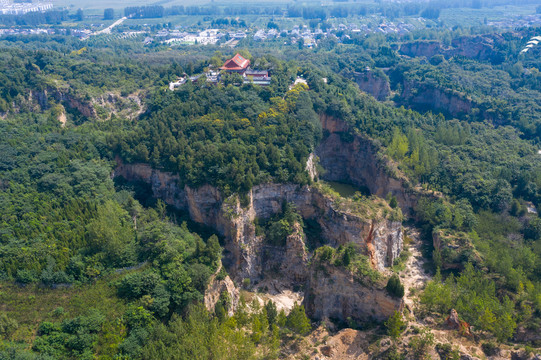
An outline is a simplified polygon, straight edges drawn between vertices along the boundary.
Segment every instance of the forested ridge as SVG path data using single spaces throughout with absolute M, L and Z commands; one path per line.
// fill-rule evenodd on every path
M 240 89 L 233 87 L 222 89 L 188 85 L 175 93 L 157 94 L 153 100 L 152 115 L 140 122 L 139 126 L 113 135 L 112 146 L 122 158 L 130 162 L 144 162 L 179 174 L 183 183 L 195 187 L 208 183 L 219 187 L 227 197 L 233 192 L 247 192 L 253 185 L 273 181 L 306 184 L 310 181 L 305 170 L 305 162 L 321 135 L 321 126 L 305 88 L 300 85 L 284 93 L 283 97 L 275 96 L 272 91 L 249 87 Z
M 197 188 L 210 183 L 225 197 L 239 195 L 241 205 L 246 207 L 250 188 L 270 182 L 313 185 L 305 163 L 328 132 L 322 130 L 320 116 L 345 122 L 351 130 L 340 135 L 346 143 L 358 135 L 370 140 L 383 160 L 394 165 L 427 197 L 420 195 L 413 216 L 422 231 L 433 277 L 419 297 L 424 315 L 443 318 L 454 308 L 485 342 L 529 344 L 517 338 L 518 331 L 536 333 L 541 327 L 541 220 L 532 210 L 541 204 L 541 159 L 539 155 L 539 60 L 532 54 L 518 59 L 515 53 L 519 41 L 505 34 L 497 48 L 498 60 L 436 55 L 424 60 L 402 56 L 394 45 L 429 38 L 445 41 L 478 34 L 460 34 L 442 29 L 403 39 L 373 35 L 343 44 L 326 43 L 312 52 L 305 50 L 250 49 L 252 63 L 272 71 L 271 87 L 207 83 L 203 77 L 174 91 L 166 90 L 168 82 L 185 72 L 195 75 L 233 55 L 206 49 L 176 52 L 171 61 L 156 61 L 163 49 L 144 50 L 129 40 L 109 45 L 123 50 L 116 52 L 96 44 L 71 43 L 65 37 L 22 43 L 16 38 L 2 40 L 0 60 L 0 274 L 1 285 L 0 358 L 41 359 L 103 358 L 108 359 L 196 358 L 229 359 L 280 358 L 283 350 L 313 330 L 302 305 L 296 304 L 288 315 L 277 310 L 274 303 L 242 300 L 234 316 L 228 314 L 231 299 L 224 295 L 210 312 L 202 304 L 210 278 L 225 279 L 228 271 L 221 265 L 222 249 L 219 237 L 192 225 L 183 214 L 150 197 L 148 189 L 111 178 L 118 158 L 127 163 L 148 163 L 155 169 L 179 175 L 180 185 Z M 436 88 L 472 101 L 472 109 L 462 114 L 415 103 L 402 93 L 408 81 L 417 89 Z M 389 84 L 392 94 L 382 103 L 358 90 L 353 73 L 365 70 L 367 65 Z M 257 225 L 263 235 L 282 245 L 294 224 L 303 221 L 287 205 L 282 215 Z M 335 265 L 355 260 L 356 271 L 377 278 L 364 256 L 346 246 L 335 250 L 326 246 L 315 251 L 318 262 L 324 257 Z M 136 117 L 125 117 L 117 105 L 105 106 L 110 93 L 124 100 L 136 96 L 144 105 Z M 389 291 L 400 295 L 400 284 L 389 282 Z M 40 310 L 29 315 L 25 312 L 41 301 Z M 289 87 L 298 76 L 308 83 Z M 396 198 L 388 197 L 390 207 L 397 207 Z M 66 115 L 65 125 L 58 120 Z

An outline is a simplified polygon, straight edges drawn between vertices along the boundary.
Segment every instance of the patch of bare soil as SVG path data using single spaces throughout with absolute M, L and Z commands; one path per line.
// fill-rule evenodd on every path
M 61 127 L 65 127 L 67 120 L 66 114 L 63 112 L 58 116 L 58 120 L 61 124 Z
M 255 298 L 262 306 L 271 299 L 275 304 L 278 311 L 284 310 L 287 315 L 295 304 L 302 304 L 304 297 L 304 293 L 299 291 L 294 291 L 289 287 L 278 279 L 271 279 L 269 280 L 265 280 L 259 283 L 257 287 L 260 292 L 245 292 L 251 302 Z
M 425 261 L 421 251 L 422 241 L 418 230 L 414 228 L 406 228 L 405 235 L 411 239 L 412 241 L 409 246 L 410 256 L 406 263 L 405 269 L 400 277 L 405 291 L 404 301 L 406 310 L 415 318 L 414 311 L 416 304 L 416 300 L 415 296 L 431 277 L 424 271 Z

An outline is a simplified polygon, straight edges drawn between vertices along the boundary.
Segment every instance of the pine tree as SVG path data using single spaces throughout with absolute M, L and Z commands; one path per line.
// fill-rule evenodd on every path
M 311 329 L 311 325 L 310 321 L 306 315 L 304 305 L 298 305 L 296 302 L 287 318 L 286 324 L 289 329 L 301 335 L 306 335 Z
M 404 331 L 406 326 L 406 322 L 402 319 L 402 315 L 399 311 L 395 311 L 384 324 L 385 324 L 388 333 L 395 342 L 398 338 L 399 338 L 400 334 Z

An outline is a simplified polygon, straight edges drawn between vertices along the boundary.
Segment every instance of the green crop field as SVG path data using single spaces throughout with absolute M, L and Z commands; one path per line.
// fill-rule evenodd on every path
M 128 6 L 135 6 L 158 5 L 167 6 L 188 5 L 203 5 L 211 2 L 206 0 L 201 1 L 189 0 L 166 0 L 154 2 L 150 2 L 142 0 L 113 1 L 107 0 L 55 0 L 54 5 L 58 7 L 81 8 L 85 10 L 113 8 L 118 9 L 122 9 Z
M 143 0 L 109 1 L 111 0 L 55 0 L 53 4 L 57 7 L 81 8 L 86 10 L 110 8 L 121 9 L 130 6 L 160 5 L 165 7 L 176 6 L 207 5 L 212 2 L 210 0 L 204 0 L 200 1 L 194 0 L 162 0 L 151 2 Z M 224 6 L 244 6 L 245 2 L 231 1 L 212 1 L 213 5 Z M 289 0 L 284 0 L 280 1 L 272 0 L 264 0 L 257 3 L 286 3 L 291 1 Z
M 452 26 L 458 25 L 465 26 L 475 26 L 482 25 L 485 19 L 488 21 L 501 21 L 516 16 L 521 16 L 534 15 L 536 12 L 535 5 L 523 5 L 519 6 L 509 5 L 504 6 L 498 6 L 491 8 L 473 9 L 467 8 L 455 8 L 445 9 L 441 11 L 440 20 L 446 24 Z

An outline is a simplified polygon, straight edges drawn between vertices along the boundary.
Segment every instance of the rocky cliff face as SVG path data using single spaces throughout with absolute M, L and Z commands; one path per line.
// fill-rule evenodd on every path
M 361 90 L 371 95 L 378 100 L 381 101 L 385 100 L 390 94 L 390 85 L 388 79 L 385 77 L 377 74 L 372 71 L 366 71 L 362 72 L 355 72 L 355 81 Z
M 498 51 L 494 48 L 498 45 L 501 44 L 504 40 L 502 36 L 498 34 L 486 34 L 488 35 L 472 36 L 465 36 L 453 39 L 451 44 L 452 48 L 446 52 L 445 56 L 448 57 L 459 55 L 465 57 L 482 61 L 491 60 L 497 60 Z
M 453 116 L 457 116 L 470 113 L 473 107 L 473 101 L 464 95 L 452 90 L 440 88 L 435 85 L 425 83 L 421 84 L 414 81 L 405 81 L 403 85 L 404 89 L 401 97 L 408 103 L 421 110 L 428 110 L 428 109 L 442 112 Z
M 91 101 L 82 99 L 70 93 L 69 89 L 59 89 L 50 88 L 39 91 L 31 91 L 29 97 L 30 102 L 34 101 L 43 109 L 49 108 L 49 100 L 54 99 L 55 101 L 64 103 L 69 108 L 73 108 L 77 110 L 86 117 L 91 118 L 96 117 L 96 111 Z
M 364 321 L 369 320 L 384 321 L 403 306 L 402 299 L 391 298 L 382 287 L 367 286 L 359 282 L 351 274 L 332 266 L 314 264 L 308 280 L 305 296 L 305 307 L 308 315 L 317 320 L 330 319 L 350 319 Z
M 445 47 L 438 41 L 416 41 L 402 44 L 399 51 L 401 54 L 412 57 L 424 57 L 429 58 L 437 54 L 444 55 L 447 59 L 456 56 L 461 56 L 482 61 L 497 61 L 498 55 L 497 47 L 505 41 L 502 36 L 498 34 L 485 34 L 477 36 L 464 36 L 453 39 L 450 47 Z
M 400 221 L 395 221 L 383 214 L 391 212 L 384 203 L 378 205 L 381 212 L 359 214 L 340 205 L 315 187 L 292 184 L 263 184 L 253 187 L 248 195 L 250 203 L 242 208 L 237 197 L 224 198 L 218 189 L 208 185 L 195 189 L 182 185 L 177 175 L 153 169 L 148 164 L 126 164 L 117 158 L 118 165 L 113 176 L 121 176 L 130 181 L 142 181 L 150 184 L 154 196 L 179 209 L 187 211 L 192 220 L 214 228 L 225 238 L 224 264 L 235 282 L 248 278 L 254 284 L 268 277 L 277 278 L 287 286 L 301 285 L 305 287 L 311 296 L 305 300 L 310 314 L 316 318 L 330 317 L 344 320 L 348 317 L 355 319 L 385 319 L 400 306 L 401 301 L 389 298 L 383 290 L 362 284 L 354 280 L 348 269 L 333 268 L 330 277 L 325 277 L 320 269 L 309 265 L 310 255 L 307 251 L 302 227 L 296 223 L 294 232 L 286 239 L 285 246 L 270 245 L 264 237 L 256 234 L 255 219 L 268 219 L 282 211 L 284 202 L 292 203 L 301 217 L 317 223 L 321 231 L 320 236 L 326 244 L 334 247 L 353 242 L 368 256 L 374 268 L 381 270 L 391 265 L 401 252 L 403 244 L 403 233 Z M 413 207 L 414 197 L 405 188 L 403 179 L 389 176 L 382 160 L 378 158 L 375 146 L 369 141 L 359 136 L 348 142 L 341 139 L 339 133 L 349 130 L 347 124 L 333 117 L 322 115 L 321 121 L 325 130 L 331 133 L 316 151 L 321 163 L 327 170 L 324 177 L 331 180 L 348 181 L 356 185 L 368 187 L 372 193 L 385 197 L 389 191 L 395 195 L 404 208 Z M 208 290 L 207 308 L 213 307 L 222 291 L 235 294 L 231 285 L 226 278 L 220 282 L 212 281 Z M 310 173 L 316 178 L 315 164 L 318 158 L 313 156 L 307 165 Z
M 286 238 L 286 248 L 285 259 L 288 259 L 289 261 L 281 263 L 280 271 L 292 278 L 293 281 L 297 283 L 304 283 L 308 272 L 307 269 L 309 259 L 309 255 L 306 248 L 303 231 L 299 223 L 295 224 L 295 231 Z
M 343 121 L 332 116 L 330 116 L 324 113 L 323 113 L 319 115 L 321 124 L 323 129 L 331 133 L 340 132 L 345 132 L 349 131 L 349 126 Z
M 227 293 L 230 300 L 230 307 L 227 309 L 229 317 L 233 315 L 238 306 L 240 295 L 239 289 L 235 285 L 229 276 L 227 276 L 223 279 L 218 279 L 217 274 L 214 274 L 209 281 L 209 283 L 205 292 L 204 303 L 205 306 L 209 312 L 213 312 L 217 303 L 220 299 L 222 293 Z
M 67 108 L 75 109 L 84 116 L 88 118 L 94 118 L 99 117 L 103 120 L 110 118 L 112 114 L 120 115 L 129 118 L 133 118 L 143 112 L 143 106 L 140 98 L 136 95 L 131 95 L 126 97 L 113 93 L 106 93 L 100 96 L 93 98 L 87 98 L 77 94 L 67 86 L 56 88 L 51 87 L 38 91 L 30 91 L 25 107 L 34 106 L 37 111 L 49 108 L 50 100 L 54 100 L 58 103 L 62 103 Z
M 411 57 L 425 57 L 429 58 L 437 54 L 441 54 L 442 48 L 440 41 L 416 41 L 402 44 L 399 51 L 402 54 Z
M 226 238 L 225 249 L 228 255 L 226 260 L 231 274 L 237 279 L 249 278 L 256 281 L 264 277 L 265 270 L 275 265 L 268 258 L 279 258 L 281 262 L 296 264 L 298 253 L 287 248 L 300 248 L 299 243 L 289 239 L 286 248 L 277 249 L 264 243 L 263 237 L 256 236 L 254 222 L 256 218 L 268 219 L 275 214 L 280 213 L 284 202 L 293 203 L 298 213 L 305 219 L 314 219 L 321 226 L 323 238 L 332 246 L 337 246 L 351 242 L 357 243 L 370 256 L 373 266 L 381 270 L 390 265 L 399 254 L 402 248 L 403 237 L 401 223 L 385 219 L 369 219 L 337 209 L 334 205 L 333 200 L 313 187 L 290 184 L 266 184 L 255 186 L 249 193 L 250 202 L 246 208 L 242 208 L 237 198 L 224 199 L 216 188 L 207 185 L 197 189 L 193 189 L 187 186 L 181 187 L 177 175 L 156 170 L 145 164 L 124 164 L 120 161 L 114 175 L 123 177 L 130 181 L 144 181 L 151 185 L 154 196 L 180 209 L 187 210 L 192 220 L 213 227 Z M 287 271 L 284 275 L 296 278 L 301 276 Z M 268 256 L 261 256 L 264 252 Z
M 370 193 L 385 198 L 388 192 L 396 196 L 403 211 L 410 214 L 416 203 L 416 195 L 407 181 L 399 176 L 391 174 L 388 166 L 384 160 L 378 157 L 376 146 L 370 141 L 359 136 L 345 140 L 339 134 L 345 127 L 344 123 L 339 126 L 333 123 L 339 120 L 328 120 L 324 123 L 332 124 L 332 127 L 323 127 L 331 133 L 324 139 L 316 149 L 316 153 L 320 160 L 321 166 L 325 169 L 325 173 L 319 176 L 325 180 L 349 183 L 359 187 L 368 189 Z
M 318 222 L 322 230 L 322 237 L 332 246 L 355 242 L 369 256 L 373 266 L 381 270 L 390 265 L 399 255 L 403 245 L 403 234 L 400 222 L 383 219 L 369 219 L 337 209 L 332 200 L 313 187 L 290 184 L 267 184 L 255 186 L 249 194 L 250 202 L 246 208 L 242 208 L 237 198 L 223 199 L 219 191 L 211 186 L 204 186 L 198 189 L 179 186 L 178 176 L 156 170 L 145 164 L 124 164 L 120 162 L 114 175 L 123 177 L 130 181 L 145 181 L 151 185 L 154 196 L 162 199 L 169 204 L 188 211 L 193 220 L 213 227 L 225 237 L 225 262 L 232 277 L 238 281 L 248 278 L 255 284 L 267 275 L 279 277 L 287 286 L 308 284 L 312 296 L 309 304 L 313 317 L 329 316 L 344 320 L 349 316 L 358 319 L 373 317 L 378 320 L 388 317 L 391 308 L 396 309 L 396 302 L 388 299 L 384 293 L 351 280 L 351 274 L 345 269 L 334 271 L 334 279 L 318 283 L 315 279 L 324 279 L 308 266 L 308 256 L 301 228 L 297 223 L 296 230 L 287 238 L 285 247 L 267 245 L 262 236 L 256 236 L 254 218 L 268 218 L 281 211 L 283 202 L 293 203 L 301 216 Z M 221 292 L 236 293 L 230 282 L 226 279 L 220 282 L 213 281 L 209 286 L 206 303 L 209 308 L 214 306 Z M 338 308 L 318 310 L 321 306 L 338 306 Z M 324 299 L 332 294 L 332 300 Z
M 435 254 L 440 267 L 445 270 L 454 269 L 462 270 L 467 262 L 478 264 L 481 262 L 481 258 L 479 254 L 475 249 L 469 235 L 467 233 L 451 231 L 447 229 L 439 229 L 434 231 L 432 235 Z

